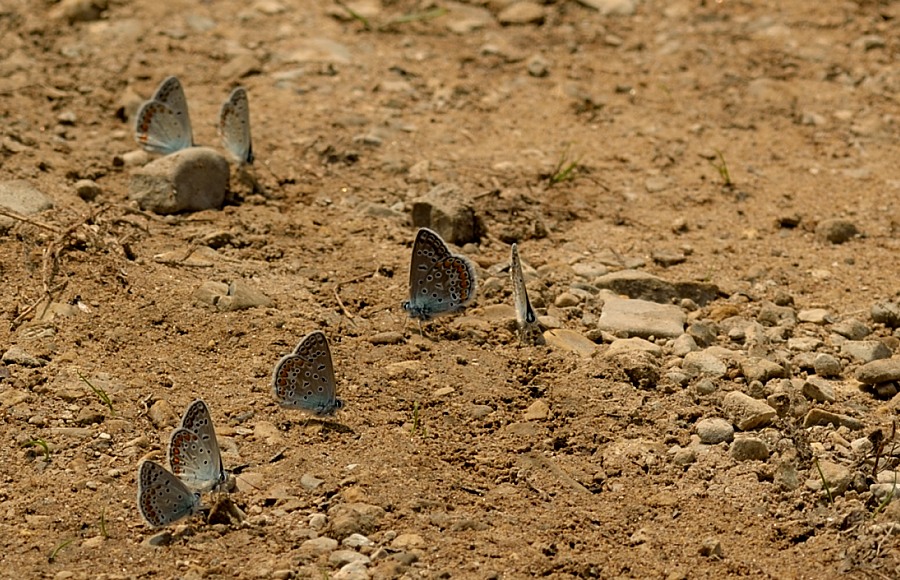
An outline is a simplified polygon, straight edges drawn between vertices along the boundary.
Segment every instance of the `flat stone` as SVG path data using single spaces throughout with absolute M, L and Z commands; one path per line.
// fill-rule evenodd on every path
M 848 340 L 841 345 L 841 353 L 861 363 L 868 363 L 877 360 L 891 358 L 891 351 L 882 342 L 875 340 L 852 341 Z
M 859 234 L 859 231 L 854 223 L 844 219 L 827 219 L 820 222 L 816 228 L 816 236 L 822 240 L 835 244 L 843 244 Z
M 695 426 L 695 430 L 700 439 L 701 443 L 712 445 L 733 440 L 734 434 L 734 429 L 730 421 L 722 418 L 708 418 L 698 421 Z
M 836 358 L 826 353 L 818 353 L 813 360 L 813 367 L 817 375 L 824 377 L 835 377 L 840 375 L 843 369 L 840 361 Z
M 599 329 L 626 336 L 675 338 L 684 333 L 685 314 L 679 307 L 641 300 L 631 299 L 608 298 L 605 302 L 598 325 Z
M 866 363 L 857 369 L 855 375 L 857 380 L 868 385 L 893 381 L 900 380 L 900 358 L 886 358 Z
M 608 356 L 621 352 L 632 351 L 643 351 L 648 352 L 656 356 L 662 356 L 662 348 L 654 343 L 641 338 L 616 339 L 612 342 L 604 354 Z
M 714 378 L 719 378 L 725 375 L 727 371 L 727 364 L 721 358 L 710 352 L 706 351 L 695 351 L 685 355 L 682 364 L 682 370 L 691 377 L 702 376 Z
M 343 566 L 336 572 L 328 577 L 332 580 L 369 580 L 371 577 L 365 563 L 361 562 L 352 562 Z M 392 576 L 385 576 L 385 578 L 392 578 L 397 576 L 390 575 Z
M 724 407 L 731 417 L 733 422 L 740 430 L 745 431 L 751 430 L 766 426 L 777 416 L 777 412 L 765 402 L 753 398 L 739 391 L 731 391 L 725 395 L 723 401 Z
M 749 436 L 742 436 L 735 439 L 730 448 L 731 456 L 737 461 L 767 461 L 770 454 L 767 445 L 760 438 Z
M 802 389 L 802 394 L 808 399 L 820 403 L 833 403 L 836 399 L 834 390 L 831 384 L 825 379 L 816 375 L 812 375 L 805 380 Z
M 871 333 L 871 329 L 864 323 L 854 318 L 850 318 L 838 322 L 832 325 L 831 330 L 836 333 L 850 340 L 858 341 L 863 339 Z
M 412 223 L 414 227 L 425 227 L 434 230 L 445 242 L 461 245 L 478 240 L 479 230 L 474 209 L 458 185 L 451 183 L 444 183 L 436 186 L 424 195 L 413 202 L 411 212 Z
M 800 322 L 810 323 L 820 325 L 824 325 L 832 322 L 833 318 L 828 310 L 819 308 L 817 309 L 809 309 L 801 310 L 797 313 L 797 317 Z
M 860 420 L 844 415 L 830 412 L 822 409 L 814 408 L 809 411 L 804 418 L 804 427 L 832 425 L 836 427 L 844 426 L 852 430 L 859 430 L 863 428 L 863 424 Z
M 230 171 L 228 161 L 215 150 L 203 147 L 191 147 L 157 159 L 132 172 L 129 186 L 131 199 L 137 202 L 142 209 L 161 214 L 170 214 L 188 211 L 197 211 L 222 208 L 228 190 Z
M 560 329 L 550 329 L 544 332 L 543 335 L 546 344 L 552 347 L 572 352 L 589 359 L 597 350 L 597 345 L 584 336 L 577 332 L 572 330 L 559 328 Z
M 608 289 L 617 294 L 628 296 L 629 298 L 646 300 L 663 304 L 671 304 L 672 299 L 676 298 L 676 292 L 673 285 L 647 272 L 636 270 L 622 270 L 601 276 L 593 280 L 593 285 L 602 289 Z

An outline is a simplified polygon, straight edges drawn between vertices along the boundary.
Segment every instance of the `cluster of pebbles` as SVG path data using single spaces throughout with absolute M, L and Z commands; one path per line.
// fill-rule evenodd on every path
M 714 446 L 726 445 L 733 460 L 769 462 L 776 482 L 787 491 L 805 485 L 810 491 L 826 491 L 831 498 L 849 493 L 863 501 L 887 502 L 895 496 L 898 474 L 892 454 L 892 417 L 896 417 L 900 359 L 891 356 L 900 344 L 900 304 L 888 301 L 873 304 L 869 312 L 845 316 L 820 308 L 797 308 L 791 296 L 781 292 L 771 300 L 755 300 L 741 292 L 726 295 L 710 283 L 671 283 L 638 269 L 605 273 L 602 264 L 576 266 L 577 273 L 599 274 L 555 293 L 552 304 L 541 299 L 548 291 L 533 279 L 528 288 L 540 312 L 548 345 L 591 357 L 637 388 L 687 393 L 703 410 L 693 424 L 690 444 L 671 447 L 670 460 L 686 467 Z

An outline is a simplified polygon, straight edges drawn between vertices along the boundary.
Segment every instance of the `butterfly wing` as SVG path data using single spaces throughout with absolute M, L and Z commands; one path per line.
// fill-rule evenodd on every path
M 192 146 L 191 124 L 189 116 L 187 100 L 180 80 L 176 76 L 171 76 L 163 80 L 153 95 L 152 100 L 166 104 L 176 115 L 185 129 L 190 139 Z
M 199 494 L 192 492 L 175 476 L 153 461 L 148 460 L 141 463 L 138 470 L 138 492 L 137 501 L 139 510 L 143 518 L 151 527 L 156 528 L 164 526 L 195 513 L 200 510 L 200 501 Z
M 520 339 L 534 343 L 541 342 L 538 337 L 540 333 L 536 314 L 529 300 L 525 283 L 520 258 L 515 242 L 511 248 L 511 256 L 510 275 L 513 287 L 513 294 Z
M 335 396 L 336 386 L 331 354 L 325 334 L 320 331 L 314 331 L 302 339 L 292 354 L 286 355 L 275 366 L 272 383 L 273 395 L 277 402 L 284 407 L 300 409 L 318 415 L 329 415 L 343 407 L 343 402 Z
M 190 488 L 200 491 L 206 491 L 218 488 L 227 478 L 209 409 L 203 400 L 197 399 L 188 406 L 181 420 L 181 426 L 171 434 L 169 448 L 169 461 L 172 472 L 187 484 Z
M 467 258 L 452 254 L 444 241 L 434 232 L 426 228 L 420 228 L 414 244 L 410 270 L 410 298 L 403 306 L 411 317 L 426 320 L 442 314 L 453 312 L 466 306 L 474 299 L 476 287 L 476 278 L 474 266 Z
M 218 130 L 221 139 L 225 148 L 238 163 L 245 163 L 252 164 L 254 160 L 250 130 L 249 105 L 246 90 L 241 87 L 237 87 L 231 93 L 228 99 L 223 104 L 220 111 Z
M 193 146 L 190 127 L 183 124 L 181 118 L 166 104 L 159 101 L 152 100 L 144 103 L 139 110 L 136 117 L 135 136 L 138 143 L 146 150 L 159 153 L 168 154 Z

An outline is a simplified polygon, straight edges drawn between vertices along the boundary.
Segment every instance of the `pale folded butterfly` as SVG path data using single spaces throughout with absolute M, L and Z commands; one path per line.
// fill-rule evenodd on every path
M 276 401 L 283 407 L 298 409 L 320 416 L 332 415 L 344 406 L 344 402 L 335 395 L 336 385 L 331 354 L 326 337 L 321 331 L 313 331 L 303 338 L 292 353 L 285 356 L 275 365 L 272 381 L 272 392 Z
M 529 300 L 523 274 L 522 267 L 518 252 L 517 246 L 514 242 L 511 247 L 510 275 L 513 287 L 513 295 L 520 341 L 532 343 L 543 343 L 543 339 L 537 319 L 537 316 Z
M 188 406 L 181 420 L 180 426 L 170 435 L 169 452 L 169 460 L 172 473 L 177 476 L 191 489 L 202 492 L 219 489 L 227 480 L 227 474 L 224 469 L 220 451 L 209 410 L 204 401 L 197 399 Z
M 254 160 L 250 129 L 249 105 L 246 90 L 242 87 L 237 87 L 231 93 L 229 97 L 222 105 L 219 116 L 218 133 L 227 152 L 240 164 L 252 164 Z
M 138 492 L 137 499 L 138 507 L 142 517 L 151 527 L 156 528 L 168 525 L 180 519 L 199 512 L 202 508 L 200 501 L 200 494 L 191 490 L 180 480 L 161 466 L 149 459 L 140 464 L 138 471 Z
M 135 137 L 139 145 L 148 151 L 169 154 L 193 146 L 192 130 L 186 98 L 181 84 L 177 77 L 171 75 L 161 83 L 150 100 L 143 103 L 136 116 L 135 127 Z
M 452 254 L 447 245 L 438 234 L 428 228 L 419 228 L 412 250 L 409 284 L 409 299 L 401 305 L 410 317 L 427 321 L 437 316 L 461 310 L 473 301 L 476 293 L 476 276 L 474 266 L 466 257 Z

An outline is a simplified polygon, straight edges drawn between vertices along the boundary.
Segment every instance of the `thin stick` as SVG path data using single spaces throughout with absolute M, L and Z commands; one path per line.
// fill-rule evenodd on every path
M 27 217 L 2 207 L 0 207 L 0 215 L 38 227 L 56 233 L 60 233 L 59 228 L 36 220 L 33 220 Z
M 347 318 L 351 325 L 355 327 L 357 326 L 353 319 L 354 318 L 348 311 L 342 301 L 338 293 L 338 286 L 333 287 L 333 294 L 342 312 Z

